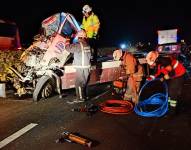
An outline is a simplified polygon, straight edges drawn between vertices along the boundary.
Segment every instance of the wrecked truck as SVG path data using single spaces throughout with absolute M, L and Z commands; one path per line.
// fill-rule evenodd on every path
M 62 96 L 62 90 L 66 89 L 75 88 L 75 70 L 72 65 L 71 58 L 72 60 L 72 54 L 71 54 L 65 50 L 65 44 L 69 38 L 71 43 L 76 42 L 76 33 L 81 30 L 78 23 L 72 14 L 62 12 L 53 15 L 42 21 L 41 29 L 39 34 L 34 37 L 34 41 L 32 45 L 27 48 L 23 53 L 20 58 L 21 62 L 20 65 L 15 65 L 8 68 L 10 79 L 14 88 L 16 89 L 16 95 L 21 96 L 27 94 L 33 94 L 33 100 L 37 101 L 41 99 L 45 99 L 51 96 L 56 93 Z M 121 71 L 120 61 L 113 61 L 113 57 L 102 57 L 102 59 L 98 60 L 97 64 L 92 65 L 91 69 L 91 73 L 90 80 L 89 84 L 97 84 L 112 81 L 118 79 Z

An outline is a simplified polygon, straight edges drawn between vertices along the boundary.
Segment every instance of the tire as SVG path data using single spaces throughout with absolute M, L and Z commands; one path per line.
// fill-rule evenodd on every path
M 54 90 L 55 88 L 53 87 L 55 87 L 53 83 L 52 78 L 48 76 L 42 76 L 38 81 L 36 85 L 36 87 L 33 93 L 33 101 L 37 102 L 38 101 L 43 98 L 44 99 L 45 99 L 52 96 L 55 90 Z

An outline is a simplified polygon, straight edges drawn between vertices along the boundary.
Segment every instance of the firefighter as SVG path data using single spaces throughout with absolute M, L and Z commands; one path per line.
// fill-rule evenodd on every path
M 171 56 L 167 56 L 159 57 L 159 53 L 156 51 L 152 51 L 148 53 L 146 57 L 146 60 L 150 67 L 155 68 L 154 75 L 149 77 L 148 80 L 154 79 L 156 78 L 160 78 L 161 82 L 162 81 L 166 80 L 167 82 L 169 94 L 169 100 L 170 110 L 170 114 L 176 114 L 178 110 L 177 107 L 180 101 L 181 92 L 183 87 L 184 80 L 184 76 L 186 72 L 186 70 L 182 63 L 178 61 L 178 60 Z
M 144 74 L 143 66 L 138 62 L 137 58 L 135 58 L 133 54 L 127 51 L 126 51 L 123 55 L 122 50 L 118 49 L 115 52 L 114 50 L 113 56 L 115 60 L 119 60 L 119 56 L 121 60 L 122 58 L 122 65 L 124 68 L 126 72 L 127 78 L 127 87 L 126 91 L 124 95 L 124 100 L 130 100 L 135 104 L 139 103 L 138 102 L 138 94 L 140 87 L 142 79 L 142 78 Z
M 87 95 L 86 91 L 90 73 L 90 60 L 91 54 L 90 47 L 87 42 L 86 35 L 85 31 L 81 30 L 77 33 L 78 42 L 73 44 L 66 45 L 65 48 L 68 52 L 73 53 L 74 55 L 73 65 L 76 70 L 76 78 L 75 83 L 76 95 L 76 99 L 67 102 L 70 104 L 78 103 L 83 102 L 87 100 Z
M 97 47 L 98 33 L 100 26 L 100 22 L 98 16 L 92 11 L 92 7 L 91 7 L 88 5 L 84 5 L 82 11 L 83 14 L 83 18 L 81 28 L 85 30 L 86 32 L 88 41 L 91 47 L 92 56 L 93 58 L 93 62 L 97 62 Z

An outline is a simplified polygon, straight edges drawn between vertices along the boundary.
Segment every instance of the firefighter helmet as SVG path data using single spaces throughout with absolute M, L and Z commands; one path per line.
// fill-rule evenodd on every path
M 158 58 L 159 54 L 157 51 L 152 51 L 148 53 L 146 57 L 146 60 L 149 65 L 153 65 L 157 58 Z
M 76 36 L 78 38 L 86 38 L 87 36 L 85 31 L 84 30 L 80 30 L 80 32 L 79 30 Z
M 122 50 L 120 49 L 116 49 L 113 53 L 113 59 L 116 60 L 120 60 L 120 59 L 122 56 Z
M 92 7 L 91 7 L 88 5 L 84 5 L 83 8 L 82 13 L 88 13 L 92 11 Z

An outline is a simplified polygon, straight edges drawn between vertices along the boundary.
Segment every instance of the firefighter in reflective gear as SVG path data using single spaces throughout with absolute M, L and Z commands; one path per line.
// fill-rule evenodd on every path
M 124 65 L 126 72 L 127 77 L 128 75 L 127 85 L 127 89 L 125 93 L 124 98 L 125 100 L 129 100 L 130 98 L 136 105 L 138 102 L 138 93 L 140 88 L 140 84 L 142 80 L 143 74 L 143 69 L 142 65 L 140 65 L 138 61 L 134 56 L 134 55 L 128 52 L 125 52 L 122 59 L 122 64 Z
M 97 44 L 98 44 L 97 42 L 98 34 L 100 26 L 100 22 L 98 16 L 92 11 L 92 7 L 91 7 L 88 5 L 84 5 L 82 12 L 83 14 L 83 18 L 81 28 L 85 30 L 87 35 L 88 41 L 91 47 L 92 54 L 93 58 L 93 61 L 96 62 L 97 60 Z
M 127 78 L 127 87 L 126 91 L 124 95 L 124 100 L 132 100 L 133 103 L 137 104 L 138 102 L 138 93 L 140 88 L 140 84 L 142 80 L 144 73 L 143 67 L 134 56 L 134 55 L 129 52 L 126 51 L 123 55 L 122 52 L 120 49 L 116 49 L 118 50 L 114 51 L 113 56 L 115 60 L 119 60 L 119 57 L 123 58 L 122 59 L 122 65 L 124 68 L 126 72 Z
M 173 57 L 172 56 L 160 57 L 159 56 L 158 52 L 154 51 L 150 51 L 152 52 L 149 52 L 146 58 L 147 62 L 151 67 L 155 67 L 155 74 L 149 79 L 159 78 L 162 80 L 160 81 L 166 80 L 168 85 L 169 97 L 170 113 L 174 114 L 175 113 L 177 112 L 177 106 L 179 102 L 184 81 L 184 76 L 186 72 L 186 70 L 182 63 Z
M 86 91 L 90 73 L 90 60 L 91 54 L 90 47 L 87 42 L 86 39 L 86 35 L 85 31 L 82 30 L 77 33 L 78 43 L 70 44 L 65 46 L 65 49 L 69 52 L 74 54 L 74 58 L 73 65 L 76 70 L 76 75 L 75 86 L 77 99 L 72 100 L 67 102 L 71 104 L 76 103 L 83 102 L 87 99 L 87 95 Z

